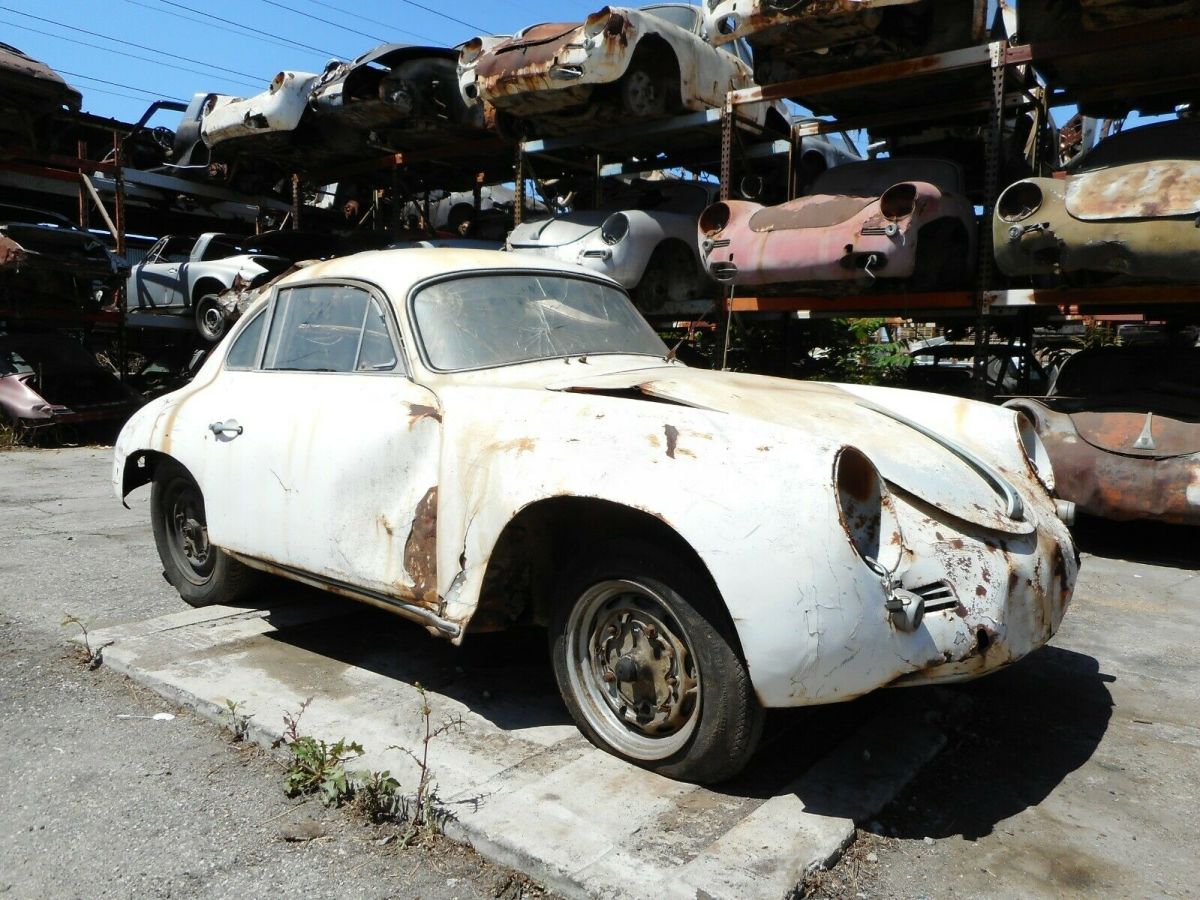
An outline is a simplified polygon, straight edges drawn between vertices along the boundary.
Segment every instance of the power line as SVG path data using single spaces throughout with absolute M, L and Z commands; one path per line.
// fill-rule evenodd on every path
M 416 7 L 448 20 L 461 24 L 478 32 L 485 34 L 491 35 L 491 32 L 481 27 L 441 12 L 440 11 L 409 0 L 400 0 L 408 5 Z
M 276 37 L 268 32 L 214 15 L 210 12 L 198 10 L 170 0 L 158 0 L 165 5 L 185 10 L 202 16 L 208 19 L 214 19 L 225 24 L 234 26 L 264 37 Z M 341 58 L 342 55 L 331 51 L 319 48 L 280 36 L 281 40 L 300 48 L 316 52 L 328 56 Z
M 158 59 L 153 59 L 92 43 L 75 39 L 0 19 L 0 24 L 60 40 L 141 61 L 150 63 L 157 66 L 163 66 L 198 75 L 210 76 L 211 72 L 180 66 Z M 253 87 L 258 86 L 247 81 L 229 78 L 225 76 L 218 76 L 223 80 L 232 83 Z
M 102 84 L 134 91 L 145 94 L 155 99 L 161 99 L 170 100 L 181 103 L 186 102 L 177 98 L 162 95 L 134 86 L 98 78 L 78 73 L 71 72 L 60 68 L 56 70 L 62 74 L 78 79 L 82 79 L 86 81 L 94 81 Z
M 299 16 L 311 19 L 369 39 L 383 43 L 387 40 L 378 36 L 357 30 L 331 20 L 325 19 L 310 13 L 305 13 L 272 0 L 262 0 L 262 2 Z
M 216 24 L 204 18 L 186 15 L 175 11 L 154 6 L 140 0 L 125 0 L 125 2 L 151 11 L 160 14 L 199 24 L 240 37 L 252 39 L 259 42 L 264 42 L 289 50 L 302 49 L 307 51 L 308 48 L 298 44 L 285 42 L 287 39 L 278 39 L 237 31 L 231 28 Z
M 361 21 L 377 25 L 404 34 L 434 43 L 440 46 L 440 39 L 399 27 L 392 24 L 373 19 L 354 11 L 335 6 L 322 0 L 305 0 L 305 2 L 332 10 L 332 11 L 354 16 Z
M 160 52 L 159 48 L 150 47 L 67 24 L 0 5 L 0 10 L 80 33 L 144 50 L 156 53 Z M 256 80 L 259 76 L 175 54 L 176 59 L 197 64 L 210 69 L 222 71 Z

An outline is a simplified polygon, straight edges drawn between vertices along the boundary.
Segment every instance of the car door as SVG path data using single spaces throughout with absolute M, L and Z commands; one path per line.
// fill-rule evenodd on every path
M 435 394 L 407 377 L 396 323 L 386 298 L 367 284 L 324 281 L 278 289 L 267 312 L 238 335 L 227 356 L 219 391 L 209 391 L 209 457 L 204 486 L 210 537 L 220 547 L 386 597 L 395 597 L 437 610 L 438 598 L 435 566 L 436 518 L 441 426 Z
M 185 267 L 195 240 L 187 237 L 165 237 L 153 246 L 144 261 L 133 267 L 127 282 L 127 305 L 130 310 L 171 309 L 186 306 L 187 297 L 183 281 Z

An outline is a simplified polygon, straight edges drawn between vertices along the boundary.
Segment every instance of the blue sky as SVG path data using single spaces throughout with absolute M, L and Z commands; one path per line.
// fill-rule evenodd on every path
M 480 33 L 507 33 L 537 22 L 579 20 L 604 4 L 599 0 L 525 0 L 501 3 L 473 0 L 289 0 L 0 0 L 0 39 L 49 64 L 83 94 L 85 111 L 126 120 L 136 120 L 155 97 L 187 100 L 196 92 L 216 92 L 248 96 L 266 89 L 271 78 L 282 69 L 320 72 L 331 58 L 352 58 L 382 42 L 452 46 Z M 172 127 L 179 114 L 163 113 L 154 122 Z

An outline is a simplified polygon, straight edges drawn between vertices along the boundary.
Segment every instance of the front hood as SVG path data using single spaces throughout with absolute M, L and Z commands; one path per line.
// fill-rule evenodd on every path
M 989 529 L 1012 534 L 1027 534 L 1035 530 L 1032 521 L 1010 518 L 1004 497 L 978 470 L 947 445 L 955 442 L 952 434 L 938 440 L 890 416 L 884 409 L 835 385 L 674 367 L 667 371 L 652 369 L 573 379 L 549 386 L 554 390 L 588 393 L 624 393 L 633 390 L 652 398 L 796 429 L 809 436 L 837 444 L 848 444 L 866 452 L 888 483 L 958 518 Z M 1015 428 L 1005 439 L 1017 440 Z M 802 468 L 806 461 L 798 459 L 794 465 Z
M 561 246 L 579 241 L 597 229 L 611 213 L 602 211 L 586 211 L 573 213 L 568 217 L 553 218 L 524 223 L 514 229 L 510 235 L 508 243 L 513 247 L 550 247 Z
M 1066 209 L 1073 217 L 1086 221 L 1194 216 L 1200 211 L 1200 161 L 1170 159 L 1116 166 L 1073 176 L 1068 181 L 1066 192 Z
M 1079 412 L 1069 416 L 1079 437 L 1096 448 L 1116 454 L 1161 459 L 1200 453 L 1200 423 L 1189 423 L 1151 413 L 1129 412 Z
M 762 208 L 752 216 L 749 223 L 752 231 L 759 232 L 825 227 L 841 224 L 861 212 L 879 198 L 836 195 L 813 195 L 793 200 L 778 206 Z

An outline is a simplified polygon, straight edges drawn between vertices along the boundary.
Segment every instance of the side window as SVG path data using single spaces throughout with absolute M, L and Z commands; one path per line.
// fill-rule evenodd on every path
M 229 369 L 249 369 L 253 368 L 257 359 L 257 353 L 266 317 L 263 311 L 259 311 L 253 319 L 237 336 L 226 357 L 225 366 Z
M 195 243 L 194 239 L 183 237 L 168 238 L 164 247 L 160 248 L 157 262 L 176 263 L 185 263 L 189 261 L 192 248 Z
M 323 284 L 281 290 L 277 296 L 267 341 L 263 368 L 274 370 L 337 372 L 373 371 L 393 371 L 397 365 L 396 354 L 381 307 L 367 291 L 356 286 Z

